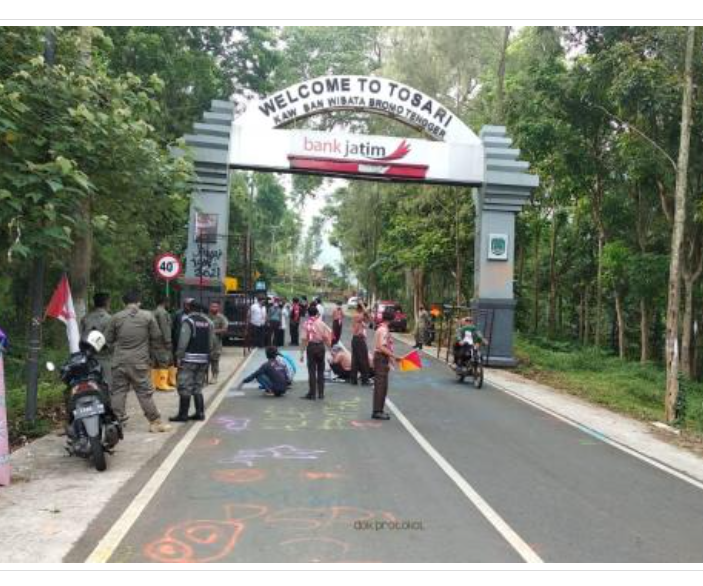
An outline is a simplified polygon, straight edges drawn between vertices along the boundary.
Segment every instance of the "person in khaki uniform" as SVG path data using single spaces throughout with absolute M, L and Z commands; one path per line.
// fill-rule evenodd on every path
M 227 333 L 229 322 L 227 318 L 220 311 L 220 302 L 211 302 L 209 308 L 209 318 L 214 327 L 214 340 L 210 355 L 210 367 L 212 376 L 211 383 L 217 383 L 219 372 L 219 363 L 221 356 L 223 344 L 223 338 Z
M 152 398 L 154 390 L 149 374 L 150 368 L 150 350 L 152 345 L 160 339 L 161 333 L 152 313 L 140 309 L 140 295 L 134 291 L 123 295 L 123 301 L 126 305 L 125 309 L 112 317 L 107 328 L 106 338 L 108 345 L 113 346 L 113 387 L 111 391 L 112 407 L 119 420 L 126 421 L 126 405 L 127 393 L 130 388 L 134 389 L 143 411 L 150 424 L 149 432 L 165 432 L 170 430 L 171 426 L 161 422 L 160 414 Z
M 96 330 L 105 335 L 111 316 L 109 312 L 109 304 L 110 298 L 108 293 L 101 292 L 95 294 L 93 299 L 94 303 L 94 309 L 83 317 L 80 324 L 80 331 L 81 339 L 85 339 L 90 332 Z M 104 380 L 108 386 L 108 388 L 112 388 L 112 349 L 106 344 L 96 358 L 102 369 Z
M 164 297 L 160 299 L 157 307 L 153 314 L 161 334 L 159 340 L 152 345 L 152 359 L 153 363 L 152 376 L 153 385 L 157 391 L 173 391 L 176 389 L 171 386 L 169 372 L 173 364 L 172 359 L 173 354 L 172 345 L 172 324 L 171 317 L 168 311 L 168 306 L 169 302 L 168 298 Z

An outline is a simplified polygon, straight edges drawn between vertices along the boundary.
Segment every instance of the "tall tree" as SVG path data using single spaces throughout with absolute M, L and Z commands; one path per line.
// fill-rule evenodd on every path
M 672 232 L 666 331 L 666 363 L 667 377 L 665 407 L 665 416 L 668 422 L 673 422 L 677 416 L 676 408 L 679 391 L 679 319 L 681 264 L 681 251 L 686 219 L 686 200 L 688 184 L 688 170 L 692 117 L 693 89 L 693 61 L 696 33 L 695 27 L 687 27 L 686 36 L 685 64 L 681 122 L 681 132 L 676 181 L 674 223 Z

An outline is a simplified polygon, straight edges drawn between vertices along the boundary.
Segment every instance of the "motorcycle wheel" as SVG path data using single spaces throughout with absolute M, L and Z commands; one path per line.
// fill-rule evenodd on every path
M 481 363 L 477 363 L 474 368 L 474 375 L 473 379 L 474 387 L 478 389 L 482 388 L 484 377 L 483 367 Z
M 90 440 L 92 455 L 92 459 L 96 470 L 101 472 L 106 470 L 106 460 L 102 442 L 100 437 L 91 437 Z

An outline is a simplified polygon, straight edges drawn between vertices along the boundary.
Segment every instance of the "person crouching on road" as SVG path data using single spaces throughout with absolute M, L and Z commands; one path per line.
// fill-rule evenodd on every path
M 267 361 L 262 364 L 256 371 L 241 381 L 238 388 L 242 389 L 243 384 L 256 380 L 263 387 L 265 394 L 279 397 L 285 394 L 289 385 L 292 381 L 289 378 L 289 370 L 284 360 L 280 356 L 276 347 L 268 347 L 266 350 Z
M 395 309 L 389 308 L 382 313 L 382 323 L 378 328 L 375 335 L 374 366 L 375 373 L 374 384 L 373 413 L 371 418 L 376 419 L 387 420 L 391 418 L 384 410 L 385 403 L 388 390 L 388 383 L 390 367 L 391 363 L 402 359 L 394 354 L 394 348 L 392 336 L 389 329 L 389 324 L 395 319 Z
M 352 358 L 351 354 L 340 345 L 336 343 L 332 345 L 331 353 L 331 357 L 329 361 L 330 367 L 335 376 L 339 379 L 346 381 L 351 381 L 351 376 Z
M 152 379 L 153 385 L 156 391 L 164 391 L 168 392 L 176 390 L 169 383 L 169 371 L 172 366 L 173 355 L 172 340 L 172 322 L 171 317 L 168 311 L 169 301 L 168 297 L 161 297 L 153 314 L 160 332 L 160 337 L 152 346 L 151 350 L 153 367 L 152 370 Z
M 159 340 L 161 333 L 154 317 L 150 312 L 140 309 L 141 298 L 138 292 L 129 292 L 122 297 L 126 307 L 111 318 L 108 324 L 105 337 L 108 345 L 113 348 L 113 387 L 111 391 L 111 402 L 114 413 L 122 422 L 126 421 L 126 398 L 130 387 L 134 389 L 145 416 L 150 423 L 149 432 L 166 432 L 171 430 L 171 426 L 161 422 L 160 415 L 152 396 L 154 391 L 149 372 L 151 367 L 150 360 L 150 347 Z
M 304 356 L 307 352 L 307 363 L 309 379 L 309 393 L 301 398 L 311 400 L 324 399 L 325 348 L 331 346 L 331 329 L 320 319 L 317 307 L 313 305 L 308 310 L 309 317 L 304 326 L 300 357 L 300 361 L 303 362 Z
M 185 422 L 190 419 L 200 421 L 205 420 L 203 389 L 206 383 L 210 360 L 210 354 L 214 344 L 214 327 L 212 323 L 205 315 L 205 308 L 197 302 L 193 302 L 189 307 L 182 323 L 178 347 L 176 353 L 178 372 L 177 380 L 179 399 L 179 412 L 175 417 L 171 417 L 169 421 L 180 422 Z M 194 416 L 188 417 L 191 396 L 194 402 L 196 411 Z

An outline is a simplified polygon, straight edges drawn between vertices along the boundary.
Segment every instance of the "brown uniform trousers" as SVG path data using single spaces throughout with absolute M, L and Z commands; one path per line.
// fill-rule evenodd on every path
M 309 395 L 320 398 L 324 398 L 324 383 L 325 361 L 325 345 L 321 342 L 310 342 L 307 347 L 307 364 L 309 379 Z
M 126 415 L 126 402 L 128 390 L 133 388 L 146 418 L 151 422 L 160 418 L 160 414 L 153 401 L 153 388 L 150 376 L 150 364 L 121 364 L 113 365 L 112 371 L 113 385 L 111 392 L 111 400 L 112 408 L 119 419 L 124 419 Z
M 351 378 L 352 384 L 357 384 L 358 380 L 358 373 L 361 372 L 362 383 L 366 384 L 369 380 L 369 373 L 370 369 L 367 343 L 365 337 L 361 336 L 352 336 L 352 357 Z
M 380 412 L 384 410 L 385 402 L 388 390 L 388 385 L 390 366 L 390 361 L 388 357 L 377 352 L 374 355 L 374 367 L 375 371 L 374 384 L 373 412 Z

